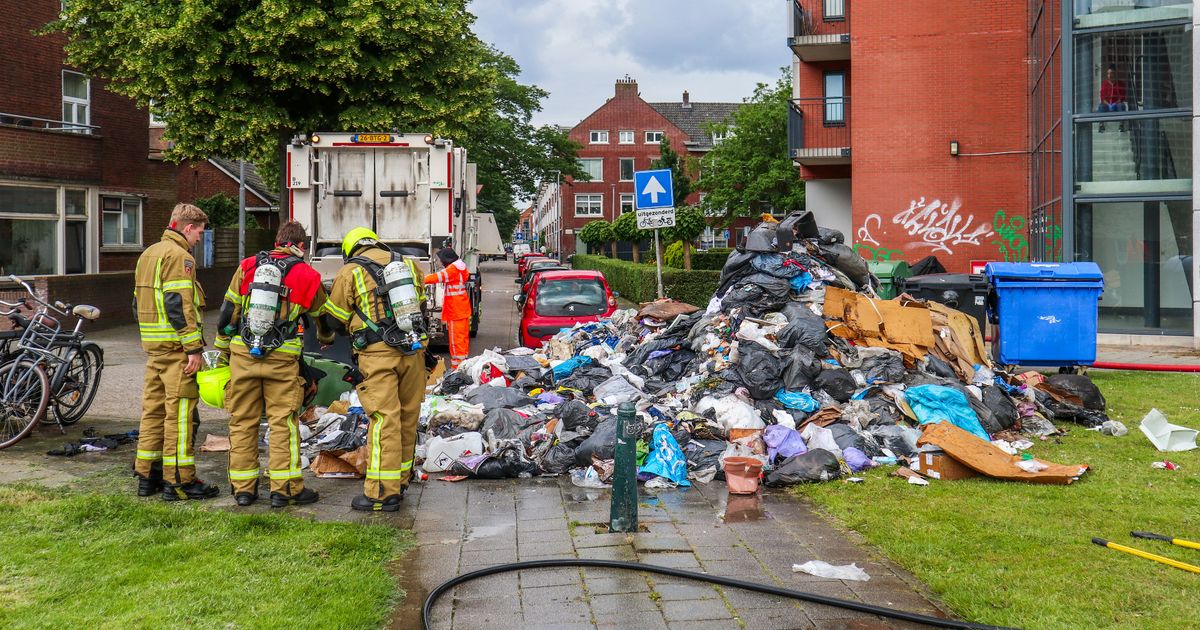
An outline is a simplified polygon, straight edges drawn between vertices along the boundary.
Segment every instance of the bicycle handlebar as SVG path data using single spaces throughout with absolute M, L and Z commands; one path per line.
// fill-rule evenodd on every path
M 44 301 L 37 295 L 29 284 L 21 278 L 15 274 L 9 274 L 8 279 L 21 285 L 33 300 L 50 310 L 62 316 L 68 316 L 67 310 L 68 306 L 63 304 L 61 308 L 55 305 L 61 305 L 61 302 L 56 302 L 54 306 Z M 10 308 L 16 308 L 21 305 L 17 305 Z

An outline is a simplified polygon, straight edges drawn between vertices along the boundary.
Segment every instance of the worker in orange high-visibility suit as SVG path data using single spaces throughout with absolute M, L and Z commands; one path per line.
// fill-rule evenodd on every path
M 446 323 L 451 359 L 451 369 L 457 369 L 460 363 L 469 356 L 469 338 L 472 309 L 466 286 L 469 278 L 469 269 L 452 248 L 443 248 L 436 253 L 444 269 L 434 274 L 426 275 L 423 282 L 427 285 L 440 283 L 444 284 L 444 296 L 441 319 Z

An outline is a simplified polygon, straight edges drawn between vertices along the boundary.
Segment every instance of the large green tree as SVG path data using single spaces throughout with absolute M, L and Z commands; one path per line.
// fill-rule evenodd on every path
M 592 221 L 583 226 L 578 234 L 578 238 L 589 246 L 589 253 L 593 253 L 593 247 L 598 249 L 602 246 L 611 245 L 615 244 L 617 238 L 611 223 L 602 219 Z
M 475 17 L 466 10 L 468 0 L 264 0 L 256 3 L 225 0 L 71 0 L 51 29 L 66 32 L 68 61 L 91 75 L 109 79 L 108 89 L 130 97 L 164 121 L 172 159 L 203 158 L 214 155 L 247 157 L 261 165 L 280 164 L 287 141 L 295 134 L 321 130 L 383 130 L 422 131 L 457 141 L 479 165 L 484 210 L 510 206 L 513 192 L 529 191 L 540 172 L 576 168 L 572 146 L 558 129 L 533 127 L 528 120 L 547 93 L 514 80 L 520 70 L 512 59 L 481 42 L 470 29 Z
M 787 115 L 791 93 L 791 79 L 789 69 L 783 68 L 781 78 L 773 85 L 759 83 L 752 97 L 736 110 L 731 121 L 710 125 L 709 131 L 728 135 L 702 158 L 700 167 L 703 177 L 698 184 L 707 194 L 701 206 L 707 216 L 720 216 L 726 226 L 736 217 L 757 216 L 772 209 L 787 212 L 804 209 L 804 185 L 788 154 L 787 129 Z
M 668 230 L 669 240 L 681 242 L 683 247 L 683 259 L 684 269 L 691 269 L 691 257 L 692 243 L 703 234 L 707 224 L 706 219 L 698 207 L 694 206 L 676 207 L 676 225 Z

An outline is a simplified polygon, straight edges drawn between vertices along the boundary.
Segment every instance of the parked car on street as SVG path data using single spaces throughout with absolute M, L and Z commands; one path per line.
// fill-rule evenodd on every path
M 611 291 L 603 274 L 597 271 L 577 270 L 555 270 L 539 272 L 531 285 L 523 301 L 521 295 L 513 296 L 522 312 L 518 330 L 518 344 L 525 347 L 537 348 L 561 329 L 573 326 L 577 323 L 595 321 L 600 318 L 612 315 L 617 309 L 616 294 Z
M 567 267 L 552 259 L 536 259 L 528 262 L 525 267 L 524 273 L 515 281 L 524 287 L 529 281 L 534 273 L 539 270 L 558 269 L 567 269 Z
M 550 260 L 550 259 L 541 254 L 527 254 L 517 259 L 517 273 L 519 277 L 524 275 L 528 264 L 535 260 Z
M 521 287 L 519 295 L 524 296 L 528 291 L 530 285 L 535 282 L 541 274 L 552 271 L 565 271 L 571 269 L 566 266 L 558 264 L 552 265 L 539 265 L 535 268 L 529 269 L 523 277 L 517 280 Z

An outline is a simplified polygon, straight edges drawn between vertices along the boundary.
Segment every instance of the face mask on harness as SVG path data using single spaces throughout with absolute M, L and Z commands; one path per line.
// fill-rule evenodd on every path
M 278 348 L 296 332 L 295 322 L 281 322 L 278 318 L 280 298 L 288 296 L 289 290 L 282 284 L 287 272 L 300 260 L 294 257 L 272 259 L 268 253 L 259 253 L 253 279 L 249 286 L 249 298 L 243 316 L 243 324 L 240 333 L 252 356 L 259 358 Z
M 395 260 L 382 267 L 373 261 L 364 257 L 354 257 L 351 261 L 359 264 L 371 274 L 377 285 L 373 292 L 384 308 L 385 316 L 383 320 L 375 322 L 361 312 L 357 313 L 370 331 L 386 344 L 406 354 L 411 354 L 422 348 L 426 332 L 424 319 L 416 290 L 415 279 L 408 264 L 401 260 Z M 353 341 L 357 349 L 365 348 L 372 341 L 367 334 L 355 334 Z

